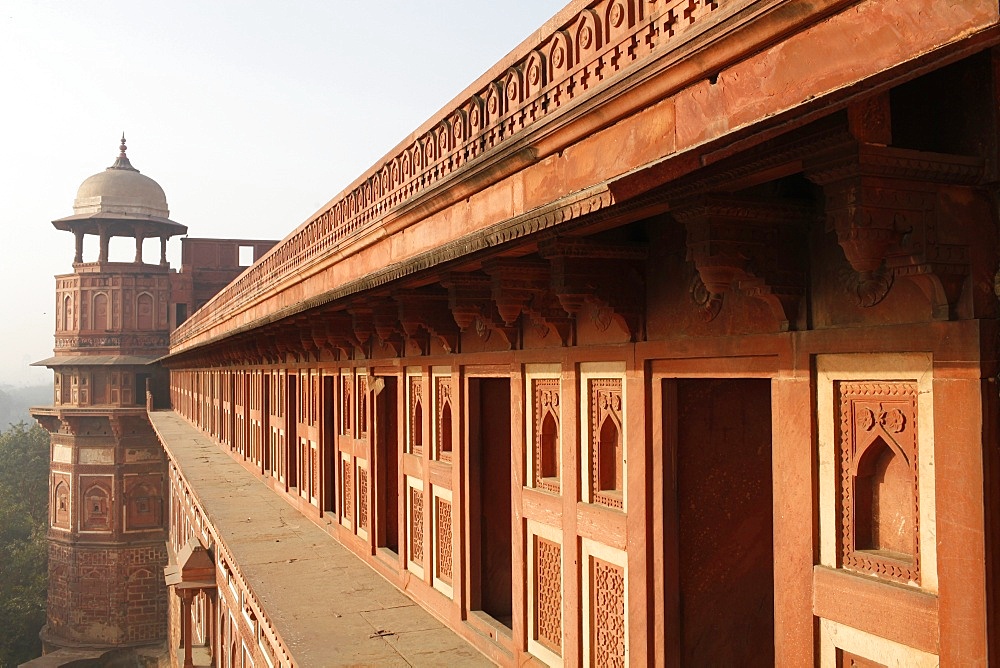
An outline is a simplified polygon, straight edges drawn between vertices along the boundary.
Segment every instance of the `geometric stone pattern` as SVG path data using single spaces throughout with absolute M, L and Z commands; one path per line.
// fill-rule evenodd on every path
M 369 526 L 368 513 L 368 469 L 359 466 L 357 470 L 358 478 L 358 529 L 367 531 Z
M 423 491 L 415 488 L 410 488 L 411 499 L 410 526 L 410 560 L 421 565 L 423 561 Z
M 624 568 L 604 561 L 594 557 L 592 561 L 591 604 L 591 645 L 592 665 L 625 668 L 625 629 Z
M 450 585 L 453 577 L 452 548 L 452 504 L 439 496 L 436 500 L 437 507 L 436 516 L 436 533 L 438 554 L 437 559 L 437 578 Z
M 839 557 L 841 567 L 901 582 L 919 582 L 919 520 L 917 416 L 917 385 L 913 382 L 864 381 L 850 382 L 842 381 L 837 384 L 840 426 L 839 471 L 841 486 L 839 497 Z M 905 549 L 890 552 L 862 544 L 862 534 L 866 531 L 865 522 L 872 522 L 872 513 L 879 503 L 879 482 L 884 487 L 887 483 L 878 480 L 879 472 L 872 470 L 880 453 L 891 459 L 901 458 L 906 470 L 903 493 L 905 507 L 881 509 L 883 513 L 892 513 L 905 528 Z
M 354 512 L 354 496 L 351 464 L 349 459 L 342 460 L 342 490 L 342 501 L 343 505 L 342 514 L 343 519 L 349 522 L 353 522 Z
M 561 579 L 561 547 L 558 543 L 535 536 L 535 579 L 534 583 L 536 611 L 536 640 L 543 645 L 557 654 L 561 654 L 561 635 L 562 631 L 561 616 L 562 602 Z

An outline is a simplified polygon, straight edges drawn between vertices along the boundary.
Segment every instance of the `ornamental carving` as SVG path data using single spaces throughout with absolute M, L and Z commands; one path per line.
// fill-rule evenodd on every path
M 422 379 L 418 376 L 413 376 L 409 378 L 409 407 L 408 414 L 409 418 L 408 439 L 408 452 L 417 455 L 422 454 L 423 413 L 422 406 Z
M 452 424 L 451 377 L 435 377 L 436 437 L 436 451 L 437 459 L 447 462 L 451 462 L 453 433 Z
M 343 519 L 349 522 L 353 522 L 354 512 L 354 494 L 352 470 L 351 464 L 349 458 L 342 460 L 342 515 Z
M 81 531 L 110 531 L 112 527 L 112 498 L 110 488 L 104 484 L 95 483 L 85 489 L 82 496 L 82 505 Z
M 590 483 L 592 502 L 623 510 L 624 473 L 625 469 L 623 439 L 623 412 L 622 381 L 619 377 L 589 380 L 590 444 Z
M 423 530 L 424 525 L 423 520 L 423 494 L 422 490 L 410 487 L 410 520 L 409 535 L 410 561 L 423 565 L 424 554 L 423 547 L 424 543 Z
M 358 480 L 358 529 L 367 532 L 369 529 L 368 498 L 369 491 L 368 476 L 368 472 L 367 468 L 359 466 L 357 470 Z
M 503 148 L 571 108 L 582 96 L 617 83 L 638 62 L 659 59 L 743 7 L 741 3 L 726 3 L 715 0 L 599 0 L 591 2 L 548 34 L 540 36 L 514 63 L 491 79 L 481 81 L 469 97 L 444 112 L 395 154 L 372 167 L 355 187 L 328 206 L 218 294 L 213 304 L 237 305 L 337 251 L 341 245 L 377 224 L 386 214 L 454 178 L 466 165 L 501 157 Z M 179 341 L 221 314 L 210 308 L 191 318 L 179 332 Z
M 435 528 L 437 552 L 435 577 L 451 586 L 453 577 L 452 536 L 452 504 L 443 498 L 436 497 L 436 524 Z
M 561 655 L 562 625 L 562 589 L 561 566 L 561 547 L 558 543 L 536 536 L 535 541 L 534 595 L 535 607 L 535 640 L 558 655 Z
M 591 576 L 591 641 L 592 665 L 625 668 L 625 587 L 624 568 L 592 557 Z
M 901 582 L 919 582 L 919 526 L 917 411 L 917 388 L 914 382 L 888 381 L 844 382 L 837 384 L 840 427 L 839 452 L 839 470 L 841 485 L 839 497 L 839 557 L 841 567 Z
M 984 169 L 981 158 L 927 153 L 858 142 L 847 142 L 812 159 L 806 173 L 809 178 L 823 187 L 826 201 L 827 228 L 835 232 L 848 263 L 858 277 L 846 285 L 860 307 L 871 307 L 881 302 L 892 288 L 895 279 L 906 278 L 914 281 L 929 300 L 934 319 L 951 319 L 970 270 L 969 244 L 945 243 L 938 235 L 938 227 L 947 221 L 938 207 L 938 194 L 942 186 L 978 184 Z M 888 114 L 887 106 L 879 113 Z
M 533 483 L 536 488 L 558 494 L 560 490 L 560 465 L 561 457 L 559 408 L 560 402 L 559 379 L 533 379 L 534 422 L 533 427 Z

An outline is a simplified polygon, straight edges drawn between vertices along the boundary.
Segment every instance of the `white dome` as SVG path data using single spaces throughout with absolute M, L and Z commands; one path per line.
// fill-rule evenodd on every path
M 74 204 L 74 214 L 101 214 L 151 216 L 159 218 L 169 218 L 169 212 L 164 191 L 154 180 L 142 174 L 131 166 L 125 152 L 126 147 L 123 138 L 120 154 L 113 165 L 105 170 L 86 179 L 80 186 Z

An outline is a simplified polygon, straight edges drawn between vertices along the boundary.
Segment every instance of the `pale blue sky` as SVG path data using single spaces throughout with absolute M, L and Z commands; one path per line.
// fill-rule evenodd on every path
M 0 325 L 0 385 L 51 383 L 48 369 L 28 369 L 27 364 L 52 354 L 54 274 L 71 272 L 73 236 L 53 229 L 50 221 L 70 214 L 79 183 L 113 163 L 121 133 L 126 132 L 132 165 L 164 187 L 173 220 L 188 225 L 191 237 L 282 238 L 555 14 L 566 3 L 562 0 L 433 0 L 397 3 L 349 0 L 270 2 L 219 2 L 122 0 L 61 2 L 6 0 L 0 6 L 0 281 L 5 288 Z M 179 242 L 171 242 L 170 259 L 179 263 Z

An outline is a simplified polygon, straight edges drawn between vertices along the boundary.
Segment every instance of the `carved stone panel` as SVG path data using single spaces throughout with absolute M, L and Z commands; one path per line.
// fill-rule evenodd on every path
M 408 417 L 409 421 L 407 451 L 419 456 L 422 452 L 423 412 L 422 399 L 422 377 L 412 375 L 409 379 L 409 404 Z
M 532 444 L 533 448 L 533 487 L 558 494 L 560 490 L 560 462 L 559 379 L 551 378 L 533 379 L 533 389 L 534 415 Z
M 423 564 L 424 557 L 423 548 L 424 543 L 423 530 L 423 491 L 415 488 L 410 488 L 410 527 L 409 536 L 410 560 L 418 564 Z
M 359 465 L 357 470 L 358 480 L 358 530 L 366 532 L 369 530 L 368 500 L 369 487 L 368 480 L 368 471 L 366 467 Z
M 437 459 L 447 462 L 451 462 L 453 430 L 451 391 L 451 377 L 443 376 L 434 378 L 435 394 L 435 453 Z
M 562 625 L 561 546 L 557 543 L 536 535 L 534 549 L 535 564 L 533 585 L 535 592 L 535 639 L 544 646 L 561 656 Z
M 590 603 L 591 617 L 590 623 L 591 635 L 591 666 L 625 667 L 625 587 L 624 568 L 594 557 L 591 563 L 591 599 Z
M 111 531 L 113 524 L 113 515 L 111 481 L 110 477 L 93 478 L 81 477 L 80 485 L 82 489 L 81 504 L 81 531 Z
M 354 491 L 352 470 L 350 458 L 342 458 L 342 507 L 343 519 L 349 522 L 353 521 L 354 511 Z
M 592 502 L 623 510 L 624 473 L 623 423 L 622 382 L 621 378 L 598 378 L 589 380 L 590 445 L 590 486 Z
M 64 474 L 54 473 L 52 479 L 52 496 L 50 509 L 52 526 L 67 530 L 71 528 L 71 477 Z
M 841 486 L 839 506 L 839 558 L 842 567 L 902 582 L 920 582 L 918 532 L 919 504 L 918 488 L 917 387 L 915 382 L 889 381 L 841 381 L 837 385 L 840 430 L 839 467 Z
M 452 504 L 442 497 L 436 497 L 435 528 L 437 552 L 435 577 L 451 586 L 453 578 L 452 533 Z

